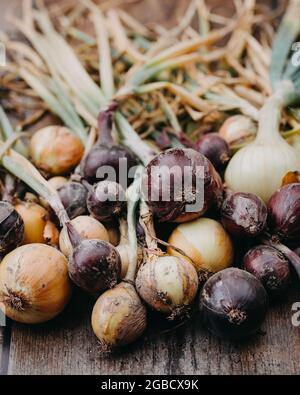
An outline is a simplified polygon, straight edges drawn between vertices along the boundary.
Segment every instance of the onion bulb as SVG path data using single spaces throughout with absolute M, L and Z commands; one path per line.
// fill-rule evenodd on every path
M 210 273 L 215 273 L 232 265 L 234 254 L 232 241 L 227 233 L 220 223 L 214 220 L 206 218 L 201 218 L 191 222 L 179 225 L 172 233 L 168 241 L 170 245 L 168 248 L 168 253 L 173 256 L 181 256 L 179 252 L 171 248 L 171 246 L 176 247 L 184 252 L 188 256 L 198 272 L 204 271 Z
M 223 170 L 226 166 L 226 165 L 230 158 L 230 151 L 229 147 L 227 143 L 219 134 L 215 133 L 209 133 L 202 136 L 197 142 L 194 146 L 194 149 L 202 154 L 208 158 L 212 163 L 217 170 Z
M 100 222 L 93 218 L 88 216 L 79 216 L 71 221 L 71 222 L 75 229 L 79 234 L 82 239 L 95 239 L 100 240 L 109 241 L 109 236 L 104 226 Z M 65 228 L 63 228 L 60 233 L 59 238 L 59 246 L 62 253 L 67 257 L 71 256 L 72 250 L 72 246 L 67 235 L 67 232 Z
M 64 309 L 70 298 L 71 294 L 71 284 L 68 274 L 67 261 L 63 254 L 54 248 L 43 244 L 31 244 L 17 248 L 6 256 L 1 263 L 0 268 L 0 308 L 9 318 L 22 323 L 32 324 L 41 323 L 50 320 L 56 316 Z
M 292 95 L 294 88 L 290 81 L 285 81 L 274 95 L 269 98 L 260 112 L 259 127 L 258 133 L 254 141 L 237 152 L 229 162 L 225 175 L 225 181 L 229 189 L 235 192 L 248 192 L 253 193 L 260 197 L 267 202 L 275 191 L 281 186 L 283 177 L 290 171 L 296 171 L 300 169 L 300 157 L 299 152 L 285 141 L 279 132 L 281 112 L 282 109 Z
M 68 215 L 70 219 L 72 219 L 85 214 L 87 211 L 86 203 L 87 195 L 87 191 L 85 187 L 81 183 L 77 182 L 68 182 L 60 187 L 57 191 L 62 203 L 65 208 Z
M 31 139 L 30 144 L 30 154 L 35 165 L 40 169 L 52 175 L 58 175 L 67 173 L 73 169 L 80 161 L 84 152 L 84 148 L 79 138 L 74 135 L 69 129 L 61 126 L 48 126 L 36 132 Z
M 204 322 L 210 331 L 217 336 L 234 340 L 249 337 L 258 331 L 266 315 L 268 304 L 268 296 L 263 286 L 259 280 L 251 274 L 243 270 L 235 268 L 230 268 L 219 272 L 212 276 L 205 284 L 201 292 L 200 299 L 200 308 Z
M 12 250 L 22 243 L 24 235 L 24 221 L 20 215 L 10 203 L 2 201 L 0 201 L 0 254 L 4 255 Z
M 219 131 L 219 135 L 231 146 L 238 145 L 243 143 L 251 138 L 254 138 L 257 132 L 257 127 L 253 121 L 249 117 L 242 115 L 236 115 L 230 117 L 226 120 L 222 126 Z
M 159 222 L 186 222 L 199 217 L 205 213 L 214 203 L 219 203 L 222 198 L 223 187 L 220 177 L 209 160 L 203 155 L 192 149 L 173 148 L 163 152 L 152 159 L 147 166 L 143 179 L 142 189 L 144 198 L 153 214 L 157 218 Z M 204 196 L 200 195 L 202 187 Z
M 146 310 L 135 290 L 131 284 L 123 282 L 112 289 L 107 291 L 99 297 L 93 309 L 92 316 L 92 327 L 95 334 L 99 340 L 102 351 L 110 351 L 114 348 L 124 346 L 134 341 L 142 335 L 145 330 L 147 323 L 147 315 Z
M 164 256 L 158 257 L 154 256 L 150 256 L 150 258 L 142 265 L 138 271 L 136 279 L 136 287 L 139 294 L 144 301 L 155 310 L 167 314 L 172 318 L 179 316 L 186 311 L 195 298 L 198 288 L 198 275 L 193 265 L 185 259 L 173 256 Z
M 59 233 L 54 223 L 49 220 L 49 214 L 47 210 L 43 207 L 36 203 L 32 202 L 22 202 L 15 206 L 16 210 L 22 218 L 24 222 L 24 235 L 23 244 L 38 243 L 48 244 L 53 246 L 57 246 L 58 244 Z
M 68 180 L 68 179 L 62 176 L 56 176 L 49 179 L 48 182 L 53 189 L 57 190 L 64 185 L 67 184 Z

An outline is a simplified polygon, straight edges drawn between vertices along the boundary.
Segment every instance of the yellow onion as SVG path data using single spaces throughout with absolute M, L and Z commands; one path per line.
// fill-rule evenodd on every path
M 79 234 L 82 239 L 89 239 L 89 240 L 93 239 L 98 240 L 109 241 L 109 236 L 106 229 L 100 222 L 93 218 L 88 216 L 79 216 L 71 221 L 75 229 Z M 72 247 L 67 233 L 64 227 L 59 236 L 59 246 L 61 251 L 65 256 L 69 257 L 72 252 Z
M 31 139 L 30 144 L 30 154 L 35 165 L 46 172 L 53 175 L 58 175 L 66 173 L 73 169 L 80 161 L 84 152 L 84 148 L 79 138 L 74 135 L 69 129 L 59 126 L 50 126 L 42 129 L 35 133 Z
M 132 284 L 122 282 L 122 283 L 102 294 L 97 301 L 93 309 L 92 316 L 92 328 L 100 343 L 102 351 L 110 351 L 115 348 L 126 345 L 134 341 L 142 335 L 146 328 L 147 322 L 147 315 L 146 310 Z
M 53 187 L 56 191 L 57 190 L 64 185 L 67 184 L 68 180 L 68 179 L 62 176 L 56 176 L 49 179 L 48 182 L 52 188 Z
M 236 115 L 228 118 L 223 124 L 219 131 L 220 136 L 231 146 L 241 144 L 249 139 L 254 138 L 257 132 L 257 127 L 255 123 L 249 117 L 242 115 Z
M 0 268 L 0 308 L 9 318 L 22 323 L 32 324 L 45 322 L 57 316 L 64 308 L 70 299 L 71 293 L 71 283 L 69 279 L 68 272 L 67 261 L 63 254 L 54 248 L 43 244 L 31 244 L 17 248 L 6 256 L 1 263 Z
M 48 244 L 53 246 L 57 246 L 58 244 L 59 233 L 54 223 L 49 220 L 49 214 L 47 210 L 43 207 L 36 203 L 32 202 L 21 202 L 15 206 L 16 211 L 17 211 L 23 220 L 24 224 L 24 233 L 23 244 L 37 243 L 41 243 Z
M 172 245 L 183 251 L 191 260 L 197 271 L 205 271 L 211 273 L 215 273 L 232 265 L 234 253 L 233 248 L 233 244 L 229 236 L 221 224 L 214 220 L 206 218 L 201 218 L 188 223 L 179 225 L 172 233 L 168 241 L 171 246 L 168 247 L 168 253 L 173 256 L 181 256 L 179 252 L 171 248 Z
M 167 314 L 172 318 L 180 315 L 186 310 L 193 301 L 196 295 L 198 288 L 198 275 L 193 265 L 185 259 L 173 256 L 151 256 L 146 263 L 141 266 L 137 274 L 136 281 L 136 287 L 139 294 L 144 301 L 154 309 L 160 312 Z

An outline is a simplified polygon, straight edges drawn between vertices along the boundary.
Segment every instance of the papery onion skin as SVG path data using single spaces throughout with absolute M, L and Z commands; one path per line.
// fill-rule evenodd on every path
M 9 318 L 22 323 L 31 324 L 35 324 L 49 321 L 59 314 L 66 306 L 71 296 L 72 287 L 68 274 L 68 263 L 64 255 L 54 248 L 43 244 L 29 244 L 16 249 L 6 256 L 1 263 L 0 268 L 0 308 Z
M 178 226 L 172 233 L 168 241 L 169 245 L 167 252 L 173 256 L 179 256 L 186 259 L 177 251 L 170 246 L 175 246 L 184 252 L 191 260 L 197 271 L 206 271 L 209 273 L 215 273 L 232 265 L 234 256 L 233 244 L 229 236 L 221 224 L 214 220 L 206 218 L 201 218 Z
M 87 198 L 87 207 L 90 214 L 94 217 L 100 221 L 105 222 L 111 222 L 119 216 L 125 208 L 126 204 L 126 194 L 121 185 L 115 182 L 106 180 L 98 183 L 93 186 L 88 193 Z
M 248 139 L 255 136 L 257 132 L 257 127 L 253 121 L 250 118 L 243 115 L 236 115 L 228 118 L 223 124 L 219 131 L 219 135 L 231 146 L 240 144 L 244 142 Z
M 61 126 L 48 126 L 36 132 L 31 139 L 30 144 L 30 154 L 35 165 L 40 169 L 52 175 L 59 175 L 67 173 L 73 169 L 80 161 L 84 152 L 84 148 L 79 138 L 74 135 L 69 129 Z
M 23 244 L 38 243 L 42 243 L 49 244 L 54 246 L 58 244 L 59 233 L 56 227 L 49 219 L 49 214 L 47 210 L 43 207 L 33 202 L 21 202 L 15 206 L 16 210 L 22 218 L 24 223 L 24 231 Z
M 147 165 L 142 182 L 142 190 L 144 198 L 153 214 L 159 222 L 185 222 L 200 217 L 215 203 L 219 204 L 223 196 L 223 188 L 221 179 L 211 163 L 205 156 L 191 149 L 172 148 L 158 155 Z M 202 185 L 196 185 L 196 179 L 199 183 L 204 182 L 204 202 L 199 202 L 199 196 L 196 196 L 196 186 L 198 191 Z M 191 185 L 187 188 L 185 182 L 185 178 L 184 168 L 189 175 L 192 175 Z M 176 175 L 170 178 L 170 170 L 174 169 Z M 195 211 L 188 211 L 192 208 L 187 206 L 196 204 Z M 204 179 L 200 173 L 203 169 L 204 173 Z M 167 193 L 168 197 L 166 200 L 164 194 Z M 180 196 L 177 196 L 178 192 L 179 188 Z
M 286 185 L 279 189 L 271 198 L 268 203 L 268 222 L 271 233 L 278 237 L 281 240 L 290 244 L 299 244 L 300 240 L 300 183 L 295 183 Z
M 86 189 L 81 183 L 75 182 L 69 182 L 62 186 L 57 190 L 62 203 L 65 208 L 68 215 L 71 220 L 75 218 L 86 213 L 87 209 L 86 205 L 87 193 L 88 193 Z
M 83 240 L 78 246 L 74 248 L 69 264 L 69 273 L 72 280 L 76 285 L 91 294 L 98 294 L 103 291 L 113 287 L 117 284 L 121 271 L 121 260 L 118 252 L 110 243 L 99 240 Z
M 216 133 L 210 133 L 201 137 L 194 146 L 194 149 L 208 158 L 217 170 L 223 170 L 230 158 L 230 150 L 228 145 L 226 141 Z
M 200 309 L 205 323 L 210 332 L 219 337 L 234 340 L 246 338 L 256 333 L 259 329 L 266 316 L 268 305 L 268 296 L 263 286 L 259 280 L 251 274 L 243 270 L 235 268 L 230 268 L 219 272 L 212 276 L 205 284 L 200 295 Z
M 228 188 L 235 192 L 243 192 L 255 194 L 262 198 L 266 204 L 275 191 L 281 186 L 283 177 L 290 171 L 294 171 L 300 169 L 300 156 L 296 153 L 295 149 L 290 146 L 279 136 L 281 140 L 274 140 L 274 143 L 263 144 L 259 145 L 256 141 L 241 149 L 235 154 L 228 164 L 225 174 L 225 181 Z
M 144 301 L 155 310 L 169 315 L 173 318 L 179 316 L 185 312 L 193 301 L 196 295 L 198 288 L 198 276 L 196 271 L 192 264 L 186 260 L 177 257 L 165 256 L 160 257 L 150 257 L 147 262 L 142 265 L 137 273 L 136 282 L 136 287 L 139 294 Z
M 92 316 L 92 328 L 100 343 L 102 351 L 111 351 L 116 348 L 124 346 L 137 340 L 145 331 L 147 324 L 147 314 L 146 309 L 133 286 L 128 283 L 121 283 L 112 289 L 107 291 L 100 296 L 93 309 Z
M 4 255 L 11 251 L 22 243 L 24 235 L 24 221 L 20 215 L 10 203 L 2 201 L 0 201 L 0 255 Z
M 271 298 L 276 298 L 284 295 L 289 288 L 291 283 L 291 273 L 288 260 L 277 250 L 270 246 L 261 245 L 263 246 L 258 246 L 250 250 L 245 256 L 243 261 L 244 269 L 260 280 Z
M 109 241 L 109 236 L 106 229 L 100 222 L 93 218 L 89 216 L 79 216 L 72 220 L 71 222 L 75 229 L 79 234 L 82 239 L 95 239 L 100 240 Z M 69 257 L 72 252 L 72 246 L 70 242 L 65 229 L 63 228 L 60 233 L 59 238 L 59 246 L 61 251 L 65 256 Z
M 232 235 L 238 238 L 254 238 L 260 235 L 264 231 L 267 220 L 267 208 L 263 200 L 254 194 L 238 192 L 239 193 L 229 193 L 227 197 L 224 201 L 221 210 L 221 220 L 226 230 Z

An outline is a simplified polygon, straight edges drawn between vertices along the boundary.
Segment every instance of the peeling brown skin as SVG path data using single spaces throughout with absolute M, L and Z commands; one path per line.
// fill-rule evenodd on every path
M 109 353 L 114 351 L 118 348 L 133 342 L 141 336 L 145 330 L 147 325 L 147 312 L 133 285 L 125 282 L 122 282 L 112 289 L 107 291 L 99 297 L 94 307 L 92 315 L 92 326 L 95 334 L 99 341 L 99 345 L 101 353 Z
M 253 238 L 258 236 L 262 233 L 266 226 L 267 218 L 267 208 L 264 202 L 254 194 L 238 192 L 238 193 L 229 194 L 222 205 L 221 216 L 222 223 L 226 230 L 232 235 L 238 238 Z
M 82 240 L 74 250 L 69 265 L 69 273 L 70 277 L 75 284 L 87 292 L 94 294 L 98 294 L 102 291 L 114 287 L 120 277 L 121 269 L 121 259 L 118 252 L 110 243 L 99 240 Z
M 149 207 L 159 222 L 185 222 L 198 217 L 205 213 L 214 203 L 220 204 L 223 194 L 223 188 L 221 179 L 211 163 L 205 156 L 197 152 L 193 149 L 172 148 L 159 154 L 147 165 L 145 175 L 144 173 L 142 184 L 142 190 L 144 197 Z M 188 167 L 193 169 L 192 180 L 192 190 L 185 190 L 182 186 L 182 196 L 175 197 L 174 176 L 169 181 L 169 174 L 161 169 L 166 168 L 179 167 L 182 169 L 180 173 L 183 179 L 177 178 L 183 187 L 184 183 L 183 178 L 183 168 Z M 202 208 L 195 212 L 186 212 L 186 206 L 195 203 L 196 195 L 196 180 L 199 176 L 196 171 L 197 167 L 204 168 L 204 204 Z M 170 201 L 163 201 L 163 193 L 168 183 L 170 183 Z M 158 201 L 152 200 L 150 195 L 154 193 L 158 196 Z M 158 173 L 154 171 L 155 167 L 159 169 Z
M 24 235 L 24 223 L 21 217 L 11 204 L 6 202 L 0 201 L 0 254 L 4 255 L 11 251 L 22 243 Z

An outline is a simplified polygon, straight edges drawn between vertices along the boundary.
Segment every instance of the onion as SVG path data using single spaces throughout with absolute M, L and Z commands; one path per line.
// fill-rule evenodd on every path
M 90 214 L 94 217 L 100 221 L 105 222 L 111 222 L 119 216 L 124 209 L 125 203 L 126 201 L 125 192 L 119 183 L 111 181 L 106 180 L 98 183 L 91 187 L 88 193 L 87 200 L 87 207 Z
M 204 321 L 209 330 L 217 336 L 230 339 L 239 339 L 247 337 L 257 332 L 265 318 L 268 305 L 268 299 L 266 291 L 259 280 L 251 274 L 245 271 L 235 268 L 230 268 L 219 272 L 214 275 L 207 281 L 202 290 L 200 297 L 200 307 Z
M 98 294 L 102 291 L 114 287 L 120 277 L 121 267 L 121 260 L 118 252 L 111 244 L 105 241 L 97 240 L 82 240 L 74 249 L 69 264 L 69 273 L 72 280 L 77 286 L 92 294 Z
M 106 241 L 109 241 L 109 236 L 106 229 L 100 222 L 93 218 L 88 216 L 79 216 L 71 221 L 71 223 L 80 236 L 83 240 L 88 239 L 94 239 Z M 67 229 L 63 228 L 59 236 L 59 246 L 61 251 L 65 256 L 69 257 L 72 252 L 72 246 L 70 242 L 67 233 Z
M 218 174 L 211 163 L 206 157 L 192 149 L 172 148 L 154 157 L 147 166 L 143 179 L 143 196 L 154 215 L 160 222 L 185 222 L 201 216 L 215 203 L 219 203 L 222 198 L 222 182 Z M 204 197 L 202 197 L 200 191 L 203 186 L 204 192 Z M 194 208 L 188 206 L 195 205 Z
M 87 191 L 85 187 L 81 183 L 75 182 L 69 182 L 57 189 L 57 191 L 64 207 L 65 207 L 67 213 L 70 218 L 71 219 L 75 218 L 86 213 L 87 211 L 86 203 L 87 195 Z
M 71 294 L 71 285 L 68 274 L 67 261 L 63 254 L 62 254 L 54 248 L 43 244 L 31 244 L 17 248 L 6 256 L 1 263 L 0 268 L 0 308 L 9 318 L 22 323 L 32 324 L 41 323 L 50 320 L 56 316 L 64 309 L 70 298 Z
M 6 202 L 0 201 L 0 254 L 4 255 L 8 253 L 22 243 L 24 235 L 24 223 L 22 218 L 19 214 L 10 203 Z
M 222 206 L 221 213 L 222 222 L 227 231 L 232 235 L 238 238 L 253 238 L 259 236 L 265 228 L 267 220 L 267 208 L 262 199 L 255 195 L 250 193 L 235 193 L 231 194 L 229 193 Z
M 250 273 L 260 280 L 270 296 L 273 297 L 278 297 L 285 293 L 288 289 L 291 283 L 291 274 L 288 260 L 279 251 L 272 247 L 262 245 L 254 248 L 249 251 L 244 258 L 244 268 Z
M 143 300 L 155 310 L 167 314 L 172 318 L 182 315 L 189 307 L 196 295 L 198 288 L 198 278 L 196 270 L 191 263 L 184 259 L 172 256 L 168 256 L 156 257 L 154 256 L 141 266 L 137 274 L 136 281 L 136 287 L 139 294 Z
M 295 244 L 300 243 L 300 183 L 296 183 L 292 184 L 289 184 L 279 189 L 270 199 L 268 205 L 268 222 L 271 233 L 277 236 L 284 242 Z
M 230 146 L 242 144 L 249 139 L 253 137 L 254 138 L 257 132 L 257 127 L 253 121 L 249 117 L 242 115 L 236 115 L 228 118 L 224 123 L 220 129 L 219 134 Z
M 99 136 L 95 145 L 83 159 L 81 165 L 81 174 L 87 181 L 93 184 L 97 181 L 103 181 L 104 176 L 97 175 L 97 171 L 103 169 L 110 167 L 115 173 L 115 179 L 110 178 L 113 174 L 108 175 L 109 180 L 117 182 L 126 188 L 131 179 L 132 175 L 129 178 L 128 171 L 137 165 L 136 159 L 134 157 L 127 149 L 114 143 L 112 137 L 112 120 L 113 112 L 115 108 L 115 104 L 113 102 L 107 109 L 102 111 L 99 115 Z M 122 179 L 122 174 L 119 174 L 120 166 L 126 166 L 127 171 L 124 174 L 128 176 L 126 180 Z
M 188 256 L 198 272 L 202 272 L 215 273 L 232 265 L 234 256 L 233 245 L 230 238 L 220 223 L 214 220 L 206 218 L 201 218 L 191 222 L 179 225 L 172 233 L 168 241 L 170 245 L 168 248 L 168 254 L 175 256 L 181 256 L 179 252 L 171 248 L 171 246 L 176 247 L 184 252 Z
M 212 163 L 217 170 L 223 170 L 230 158 L 230 150 L 228 145 L 226 141 L 216 133 L 210 133 L 201 137 L 198 141 L 194 146 L 194 149 L 208 158 Z
M 23 244 L 38 243 L 48 244 L 53 246 L 57 246 L 58 244 L 59 233 L 55 225 L 49 219 L 49 214 L 47 210 L 43 207 L 33 202 L 21 202 L 15 206 L 16 211 L 17 211 L 23 220 L 24 224 L 24 233 Z
M 119 244 L 120 240 L 120 234 L 119 230 L 115 227 L 111 227 L 109 225 L 106 229 L 109 237 L 109 240 L 108 240 L 112 245 L 116 247 Z
M 59 126 L 50 126 L 42 129 L 35 133 L 31 139 L 30 144 L 30 154 L 35 165 L 42 170 L 53 175 L 58 175 L 67 173 L 75 167 L 80 161 L 84 152 L 84 148 L 79 138 L 74 135 L 69 129 Z
M 68 180 L 68 179 L 62 176 L 56 176 L 49 179 L 48 180 L 49 185 L 56 190 L 57 190 L 64 185 L 67 184 Z
M 99 340 L 102 351 L 110 351 L 115 348 L 124 346 L 134 341 L 142 335 L 146 327 L 147 317 L 146 310 L 132 285 L 124 282 L 112 289 L 105 292 L 97 301 L 93 309 L 92 316 L 92 327 L 95 334 Z

